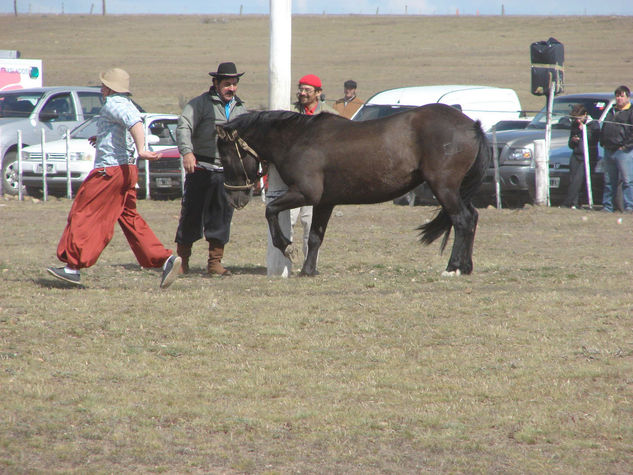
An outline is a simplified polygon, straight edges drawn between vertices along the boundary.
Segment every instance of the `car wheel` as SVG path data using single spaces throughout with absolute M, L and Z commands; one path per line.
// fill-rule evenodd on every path
M 4 158 L 2 169 L 3 190 L 4 194 L 11 195 L 18 195 L 18 173 L 17 152 L 8 152 Z

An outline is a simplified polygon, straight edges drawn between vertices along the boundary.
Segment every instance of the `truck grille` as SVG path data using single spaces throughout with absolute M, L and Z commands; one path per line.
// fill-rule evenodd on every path
M 47 156 L 47 160 L 56 161 L 65 161 L 66 159 L 66 154 L 64 153 L 47 153 L 46 156 Z M 40 162 L 42 158 L 42 154 L 41 152 L 39 153 L 31 153 L 30 156 L 30 160 L 40 160 Z

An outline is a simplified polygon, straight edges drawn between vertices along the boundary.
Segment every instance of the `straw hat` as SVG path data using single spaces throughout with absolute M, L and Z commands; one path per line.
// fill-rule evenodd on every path
M 130 93 L 129 86 L 129 81 L 130 77 L 128 73 L 124 70 L 119 68 L 112 68 L 100 74 L 100 79 L 103 84 L 110 89 L 118 93 Z

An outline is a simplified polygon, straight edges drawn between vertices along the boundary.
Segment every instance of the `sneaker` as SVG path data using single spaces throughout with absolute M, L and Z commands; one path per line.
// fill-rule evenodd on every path
M 48 272 L 55 277 L 66 282 L 77 286 L 81 285 L 80 278 L 80 273 L 68 273 L 65 267 L 55 268 L 52 267 L 47 269 Z
M 160 284 L 160 288 L 168 288 L 173 282 L 176 278 L 178 274 L 181 267 L 182 262 L 181 257 L 172 255 L 168 258 L 163 267 L 162 277 Z

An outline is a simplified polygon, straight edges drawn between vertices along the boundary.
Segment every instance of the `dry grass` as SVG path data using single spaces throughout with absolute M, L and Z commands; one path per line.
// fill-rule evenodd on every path
M 256 201 L 236 214 L 225 262 L 238 274 L 229 280 L 203 277 L 204 245 L 194 247 L 194 272 L 161 293 L 157 271 L 139 269 L 120 231 L 94 267 L 83 272 L 86 288 L 68 289 L 49 278 L 43 268 L 56 262 L 55 250 L 70 204 L 64 199 L 45 203 L 0 201 L 0 473 L 394 473 L 631 473 L 633 428 L 633 359 L 630 243 L 633 221 L 616 222 L 616 216 L 556 209 L 481 210 L 473 275 L 451 280 L 439 278 L 448 258 L 417 244 L 414 230 L 433 210 L 390 205 L 337 207 L 320 258 L 321 275 L 313 279 L 268 279 L 265 275 L 265 227 L 262 202 Z M 529 43 L 554 36 L 565 44 L 568 91 L 608 90 L 631 80 L 631 18 L 607 17 L 539 18 L 501 17 L 323 17 L 295 17 L 293 32 L 293 78 L 312 71 L 322 76 L 329 98 L 338 97 L 343 80 L 357 78 L 363 98 L 385 88 L 411 84 L 478 83 L 516 88 L 526 109 L 539 109 L 544 100 L 529 95 Z M 267 103 L 267 21 L 266 17 L 155 16 L 0 17 L 0 39 L 5 49 L 20 49 L 25 57 L 43 58 L 45 84 L 95 84 L 98 71 L 116 64 L 131 71 L 136 99 L 150 111 L 177 112 L 183 99 L 201 93 L 209 84 L 207 72 L 223 60 L 234 60 L 249 73 L 240 84 L 240 94 L 255 108 Z M 139 208 L 163 242 L 172 242 L 179 212 L 178 202 L 141 202 Z
M 203 277 L 204 245 L 194 246 L 194 272 L 159 292 L 157 271 L 139 269 L 120 232 L 94 267 L 84 272 L 85 289 L 68 289 L 47 277 L 43 267 L 55 263 L 55 245 L 70 205 L 66 199 L 44 203 L 2 201 L 0 216 L 12 229 L 4 232 L 0 252 L 0 400 L 0 473 L 47 472 L 296 473 L 628 473 L 633 465 L 633 407 L 631 403 L 633 359 L 630 288 L 633 273 L 628 249 L 633 223 L 629 217 L 620 225 L 612 214 L 554 209 L 482 210 L 475 253 L 475 274 L 457 279 L 439 278 L 448 256 L 439 256 L 437 246 L 423 248 L 416 242 L 414 228 L 433 214 L 431 208 L 384 205 L 337 207 L 320 257 L 321 275 L 313 279 L 267 279 L 264 268 L 265 232 L 262 203 L 257 200 L 235 215 L 232 240 L 225 260 L 238 275 L 226 280 Z M 180 205 L 176 202 L 141 202 L 140 209 L 164 242 L 171 242 Z

